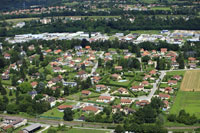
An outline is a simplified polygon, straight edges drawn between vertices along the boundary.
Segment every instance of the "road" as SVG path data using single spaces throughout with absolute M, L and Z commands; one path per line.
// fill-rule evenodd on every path
M 96 73 L 96 69 L 98 68 L 98 59 L 97 62 L 92 69 L 90 75 L 89 73 L 88 77 L 91 76 L 95 71 Z M 103 58 L 104 51 L 103 50 L 99 56 L 99 58 Z M 91 79 L 92 83 L 93 85 L 94 83 Z

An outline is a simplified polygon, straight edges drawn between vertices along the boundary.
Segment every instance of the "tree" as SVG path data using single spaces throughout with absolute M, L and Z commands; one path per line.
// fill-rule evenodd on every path
M 70 108 L 66 108 L 64 111 L 64 114 L 63 119 L 66 121 L 72 121 L 73 119 L 73 112 Z
M 3 102 L 7 104 L 9 103 L 9 100 L 7 96 L 5 94 L 3 97 Z
M 149 56 L 146 56 L 142 57 L 142 62 L 146 62 L 147 63 L 150 59 L 150 57 Z
M 12 103 L 10 105 L 9 103 L 6 109 L 8 114 L 17 114 L 18 112 L 18 106 L 16 104 Z
M 0 92 L 2 95 L 6 95 L 7 93 L 6 89 L 4 88 L 2 84 L 2 83 L 0 78 Z
M 115 132 L 118 133 L 123 133 L 124 132 L 124 128 L 120 125 L 117 125 L 115 129 Z
M 7 104 L 3 102 L 3 98 L 0 98 L 0 111 L 5 111 L 6 109 Z
M 22 93 L 26 93 L 32 90 L 32 87 L 30 83 L 28 82 L 24 82 L 19 85 L 20 91 Z
M 39 82 L 39 83 L 36 88 L 36 91 L 39 93 L 41 93 L 43 89 L 44 91 L 45 87 L 45 84 L 43 82 Z
M 69 90 L 68 86 L 65 86 L 64 89 L 64 95 L 68 96 L 69 94 Z
M 169 114 L 167 118 L 170 122 L 175 122 L 176 120 L 176 115 L 174 114 Z
M 179 64 L 179 69 L 184 69 L 185 66 L 183 54 L 181 53 L 180 53 L 177 59 L 177 61 Z
M 10 96 L 14 95 L 12 94 L 12 90 L 9 91 L 9 96 Z
M 55 91 L 54 95 L 57 99 L 60 95 L 60 89 L 58 87 Z

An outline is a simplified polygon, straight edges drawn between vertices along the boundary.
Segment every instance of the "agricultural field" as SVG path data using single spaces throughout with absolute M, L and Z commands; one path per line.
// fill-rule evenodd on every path
M 186 72 L 181 85 L 181 90 L 184 91 L 200 91 L 200 70 L 195 70 L 191 71 L 188 71 Z
M 177 95 L 175 99 L 175 101 L 170 111 L 170 114 L 178 114 L 180 110 L 184 109 L 187 113 L 190 113 L 190 115 L 195 114 L 197 118 L 200 118 L 200 111 L 199 113 L 200 107 L 200 92 L 191 92 L 183 91 L 179 90 Z

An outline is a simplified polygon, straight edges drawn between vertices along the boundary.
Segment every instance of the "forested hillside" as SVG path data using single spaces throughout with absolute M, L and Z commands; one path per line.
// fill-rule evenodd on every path
M 59 4 L 62 0 L 0 0 L 0 10 L 10 10 L 18 8 L 27 8 L 34 5 L 39 5 L 39 6 L 43 5 L 41 6 L 55 5 Z

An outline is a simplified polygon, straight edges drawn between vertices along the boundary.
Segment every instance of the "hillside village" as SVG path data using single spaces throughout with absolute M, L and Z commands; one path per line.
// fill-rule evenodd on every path
M 158 51 L 154 50 L 148 51 L 144 49 L 140 49 L 141 57 L 137 57 L 127 49 L 122 50 L 110 49 L 107 51 L 101 51 L 93 50 L 90 45 L 83 47 L 79 45 L 65 51 L 58 49 L 53 50 L 47 47 L 40 45 L 39 48 L 41 50 L 40 54 L 35 54 L 30 56 L 29 57 L 25 51 L 20 52 L 25 58 L 25 60 L 14 62 L 3 72 L 1 77 L 3 86 L 10 92 L 15 92 L 20 89 L 22 93 L 27 93 L 33 99 L 37 99 L 36 102 L 44 101 L 49 104 L 48 110 L 39 116 L 42 118 L 53 118 L 62 119 L 64 110 L 69 108 L 75 112 L 73 120 L 78 121 L 95 121 L 90 118 L 99 114 L 103 118 L 105 115 L 105 108 L 111 111 L 111 116 L 114 116 L 118 111 L 123 112 L 124 115 L 128 115 L 133 113 L 140 108 L 142 108 L 146 105 L 150 104 L 152 98 L 157 97 L 161 99 L 164 104 L 162 110 L 167 113 L 170 109 L 173 103 L 173 98 L 180 87 L 180 85 L 183 75 L 169 74 L 167 71 L 179 69 L 179 64 L 177 61 L 179 54 L 175 51 L 170 51 L 166 48 L 162 48 Z M 193 57 L 189 57 L 185 66 L 185 69 L 192 69 L 196 68 L 199 61 Z M 14 74 L 21 71 L 25 65 L 28 70 L 27 75 L 23 78 L 18 79 L 12 78 Z M 155 70 L 157 69 L 159 64 L 159 60 L 155 60 L 156 57 L 166 61 L 168 70 L 164 71 Z M 9 61 L 12 60 L 8 50 L 3 52 L 5 60 Z M 30 51 L 34 51 L 38 49 L 34 45 L 30 45 L 26 48 Z M 6 130 L 14 126 L 11 122 L 8 126 L 1 125 L 5 131 Z M 43 64 L 38 64 L 38 60 L 44 61 L 48 58 L 48 62 L 44 62 Z M 12 86 L 14 80 L 19 87 Z M 124 62 L 126 61 L 131 61 L 128 66 Z M 26 35 L 26 38 L 31 38 L 31 35 Z M 110 117 L 109 119 L 110 123 L 112 120 Z M 22 41 L 25 38 L 21 38 Z

